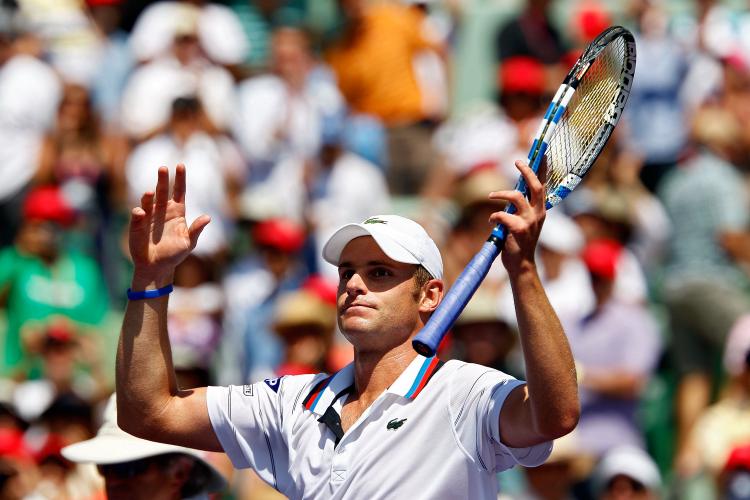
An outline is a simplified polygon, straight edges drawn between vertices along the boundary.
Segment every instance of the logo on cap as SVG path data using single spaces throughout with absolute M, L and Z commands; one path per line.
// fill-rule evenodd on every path
M 371 217 L 364 221 L 363 224 L 387 224 L 387 221 L 380 219 L 376 217 Z

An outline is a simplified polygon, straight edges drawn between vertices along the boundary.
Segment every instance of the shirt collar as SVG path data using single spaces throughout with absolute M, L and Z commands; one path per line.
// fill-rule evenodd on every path
M 339 395 L 354 384 L 354 364 L 351 363 L 335 374 L 319 381 L 311 390 L 303 401 L 303 405 L 317 415 L 323 415 L 329 406 L 335 402 Z M 439 366 L 439 360 L 435 356 L 428 358 L 418 355 L 385 392 L 394 394 L 409 399 L 415 399 Z

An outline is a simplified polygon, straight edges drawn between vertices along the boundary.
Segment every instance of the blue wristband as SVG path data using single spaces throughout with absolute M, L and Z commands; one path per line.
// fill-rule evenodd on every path
M 166 286 L 158 289 L 151 290 L 133 291 L 128 287 L 127 294 L 127 298 L 130 300 L 137 300 L 157 298 L 162 296 L 167 295 L 173 291 L 173 286 L 174 285 L 170 284 Z

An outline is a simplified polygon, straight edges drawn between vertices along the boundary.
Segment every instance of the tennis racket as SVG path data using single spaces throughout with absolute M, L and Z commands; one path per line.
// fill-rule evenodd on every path
M 547 165 L 546 198 L 547 210 L 558 204 L 576 187 L 593 164 L 613 131 L 624 109 L 632 84 L 636 61 L 636 48 L 633 36 L 626 28 L 615 26 L 607 29 L 594 39 L 574 65 L 555 94 L 539 126 L 528 156 L 529 164 L 536 174 L 544 158 Z M 425 326 L 413 340 L 413 348 L 422 355 L 432 356 L 446 333 L 460 314 L 486 275 L 496 257 L 500 254 L 506 240 L 506 227 L 497 225 L 483 246 L 459 276 Z M 527 186 L 521 176 L 515 188 L 528 197 Z M 511 203 L 505 211 L 515 213 L 515 207 Z

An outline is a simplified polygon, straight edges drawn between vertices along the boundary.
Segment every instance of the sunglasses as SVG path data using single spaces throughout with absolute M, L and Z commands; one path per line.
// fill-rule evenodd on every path
M 97 465 L 97 469 L 102 476 L 112 476 L 124 479 L 134 478 L 145 473 L 153 464 L 161 466 L 163 462 L 160 457 L 149 457 L 143 459 L 126 462 L 110 464 L 101 464 Z

